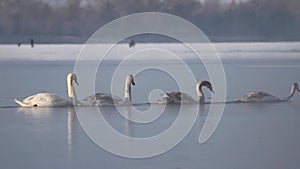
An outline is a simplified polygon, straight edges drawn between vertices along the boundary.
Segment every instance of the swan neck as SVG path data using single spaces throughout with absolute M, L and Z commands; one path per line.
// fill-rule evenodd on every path
M 198 87 L 196 88 L 198 97 L 199 97 L 199 101 L 201 104 L 205 102 L 205 98 L 202 90 L 202 85 L 201 84 L 196 86 Z
M 77 96 L 75 92 L 74 85 L 73 87 L 72 75 L 68 75 L 67 78 L 67 85 L 68 95 L 74 105 L 76 104 L 77 100 Z
M 126 81 L 125 86 L 125 95 L 124 96 L 125 102 L 131 102 L 131 82 Z
M 196 88 L 197 94 L 199 97 L 204 95 L 202 89 L 203 85 L 202 84 L 198 84 Z
M 198 95 L 199 97 L 204 96 L 202 89 L 203 88 L 200 88 L 197 93 L 198 93 Z
M 296 91 L 296 87 L 293 85 L 291 88 L 290 94 L 288 96 L 285 100 L 287 101 L 291 99 L 295 93 Z
M 203 96 L 199 96 L 199 102 L 200 104 L 204 104 L 205 103 L 205 99 L 204 94 Z

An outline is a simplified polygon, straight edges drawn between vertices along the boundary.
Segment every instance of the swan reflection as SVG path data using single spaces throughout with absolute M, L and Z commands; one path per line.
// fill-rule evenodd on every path
M 74 108 L 70 108 L 68 109 L 67 124 L 67 140 L 69 147 L 72 143 L 73 131 L 73 124 L 74 120 L 75 112 Z
M 19 107 L 21 108 L 17 108 L 17 112 L 21 113 L 27 117 L 30 118 L 38 119 L 51 117 L 50 116 L 53 111 L 53 108 L 41 108 L 35 107 L 31 108 L 27 108 Z
M 130 120 L 131 118 L 132 108 L 133 107 L 128 105 L 126 106 L 125 107 L 125 134 L 130 137 L 134 136 L 133 135 L 133 133 L 132 129 L 133 131 L 132 125 Z

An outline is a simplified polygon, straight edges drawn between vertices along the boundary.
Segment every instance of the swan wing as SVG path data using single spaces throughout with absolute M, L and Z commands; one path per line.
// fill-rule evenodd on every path
M 87 101 L 93 103 L 94 105 L 105 106 L 116 105 L 120 105 L 124 102 L 123 101 L 121 98 L 117 96 L 113 96 L 109 94 L 101 93 L 97 93 L 94 95 L 89 96 L 84 99 L 83 100 L 83 101 Z
M 31 106 L 23 102 L 16 99 L 13 100 L 22 107 L 31 107 Z
M 253 91 L 255 92 L 251 92 L 244 95 L 240 100 L 242 102 L 253 102 L 257 103 L 261 102 L 259 103 L 268 102 L 276 102 L 280 101 L 280 99 L 268 93 L 257 91 Z
M 179 92 L 169 92 L 167 93 L 161 94 L 162 98 L 158 100 L 158 103 L 163 104 L 167 104 L 165 103 L 170 104 L 174 104 L 180 102 L 180 96 Z
M 181 93 L 181 99 L 182 103 L 187 103 L 185 104 L 194 103 L 197 102 L 189 95 L 185 93 Z
M 165 93 L 163 94 L 161 99 L 157 101 L 160 103 L 177 104 L 186 103 L 184 104 L 191 103 L 195 103 L 196 101 L 189 95 L 185 93 L 179 92 L 168 92 L 170 93 Z
M 35 106 L 42 107 L 55 107 L 68 106 L 72 105 L 72 103 L 60 96 L 55 94 L 49 93 L 40 93 L 33 95 L 26 98 L 21 102 L 17 100 L 14 100 L 23 107 L 31 107 Z

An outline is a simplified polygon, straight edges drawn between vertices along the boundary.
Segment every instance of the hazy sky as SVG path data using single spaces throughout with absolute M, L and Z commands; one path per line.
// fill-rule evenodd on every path
M 59 4 L 64 2 L 66 0 L 43 0 L 50 3 Z M 233 0 L 219 0 L 222 2 L 230 2 Z M 236 2 L 240 2 L 241 1 L 242 2 L 249 1 L 247 0 L 235 0 Z M 202 1 L 206 1 L 204 0 L 199 0 Z M 86 0 L 88 1 L 90 0 Z
M 219 0 L 222 2 L 231 2 L 233 0 Z M 244 2 L 249 0 L 234 0 L 237 2 Z M 206 1 L 204 0 L 199 0 L 202 1 Z

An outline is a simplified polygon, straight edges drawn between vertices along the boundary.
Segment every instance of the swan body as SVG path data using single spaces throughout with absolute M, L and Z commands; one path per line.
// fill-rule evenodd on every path
M 158 101 L 159 103 L 176 104 L 182 104 L 180 103 L 184 104 L 195 103 L 198 101 L 195 100 L 189 95 L 185 93 L 181 92 L 168 92 L 170 93 L 166 93 L 162 94 L 162 99 Z
M 185 93 L 181 92 L 171 92 L 162 94 L 162 99 L 158 100 L 158 103 L 161 104 L 192 104 L 197 103 L 204 104 L 205 102 L 205 97 L 201 88 L 205 86 L 207 88 L 212 92 L 213 92 L 213 89 L 211 83 L 207 81 L 201 81 L 197 84 L 196 89 L 196 91 L 199 98 L 199 101 L 194 100 L 191 96 Z
M 50 93 L 38 93 L 34 95 L 30 96 L 26 98 L 22 101 L 20 101 L 16 99 L 13 100 L 22 107 L 58 107 L 73 106 L 77 99 L 73 84 L 73 80 L 78 86 L 77 78 L 75 74 L 73 73 L 69 73 L 67 77 L 68 93 L 68 94 L 71 99 L 71 100 L 64 99 L 63 97 L 56 94 Z
M 101 93 L 96 93 L 95 95 L 91 95 L 91 96 L 85 98 L 82 102 L 84 103 L 88 102 L 86 103 L 92 105 L 105 106 L 111 106 L 117 104 L 115 105 L 120 105 L 124 102 L 123 101 L 120 97 L 109 95 L 111 94 Z
M 124 102 L 120 97 L 116 96 L 112 96 L 111 94 L 101 93 L 97 93 L 94 95 L 89 96 L 84 99 L 83 98 L 83 102 L 88 102 L 91 104 L 101 106 L 105 106 L 122 105 L 126 105 L 131 104 L 132 99 L 131 94 L 131 85 L 135 85 L 134 79 L 133 75 L 128 75 L 125 80 L 125 87 Z
M 16 99 L 13 100 L 20 105 L 22 107 L 57 107 L 70 106 L 74 105 L 69 101 L 58 95 L 51 93 L 39 93 L 34 95 L 33 95 L 26 98 L 22 101 L 20 101 Z
M 162 98 L 163 99 L 159 100 L 159 103 L 176 104 L 182 104 L 180 103 L 185 104 L 196 103 L 197 101 L 195 100 L 189 95 L 185 93 L 181 92 L 170 92 L 162 94 Z
M 274 96 L 264 92 L 257 91 L 253 91 L 253 92 L 248 93 L 243 96 L 239 101 L 242 102 L 276 102 L 280 101 L 280 99 Z
M 245 95 L 240 99 L 239 98 L 238 102 L 258 103 L 265 103 L 278 102 L 282 102 L 289 101 L 295 93 L 296 91 L 300 92 L 299 87 L 297 83 L 294 83 L 291 88 L 290 94 L 289 94 L 287 98 L 279 98 L 267 93 L 258 91 L 251 92 Z

